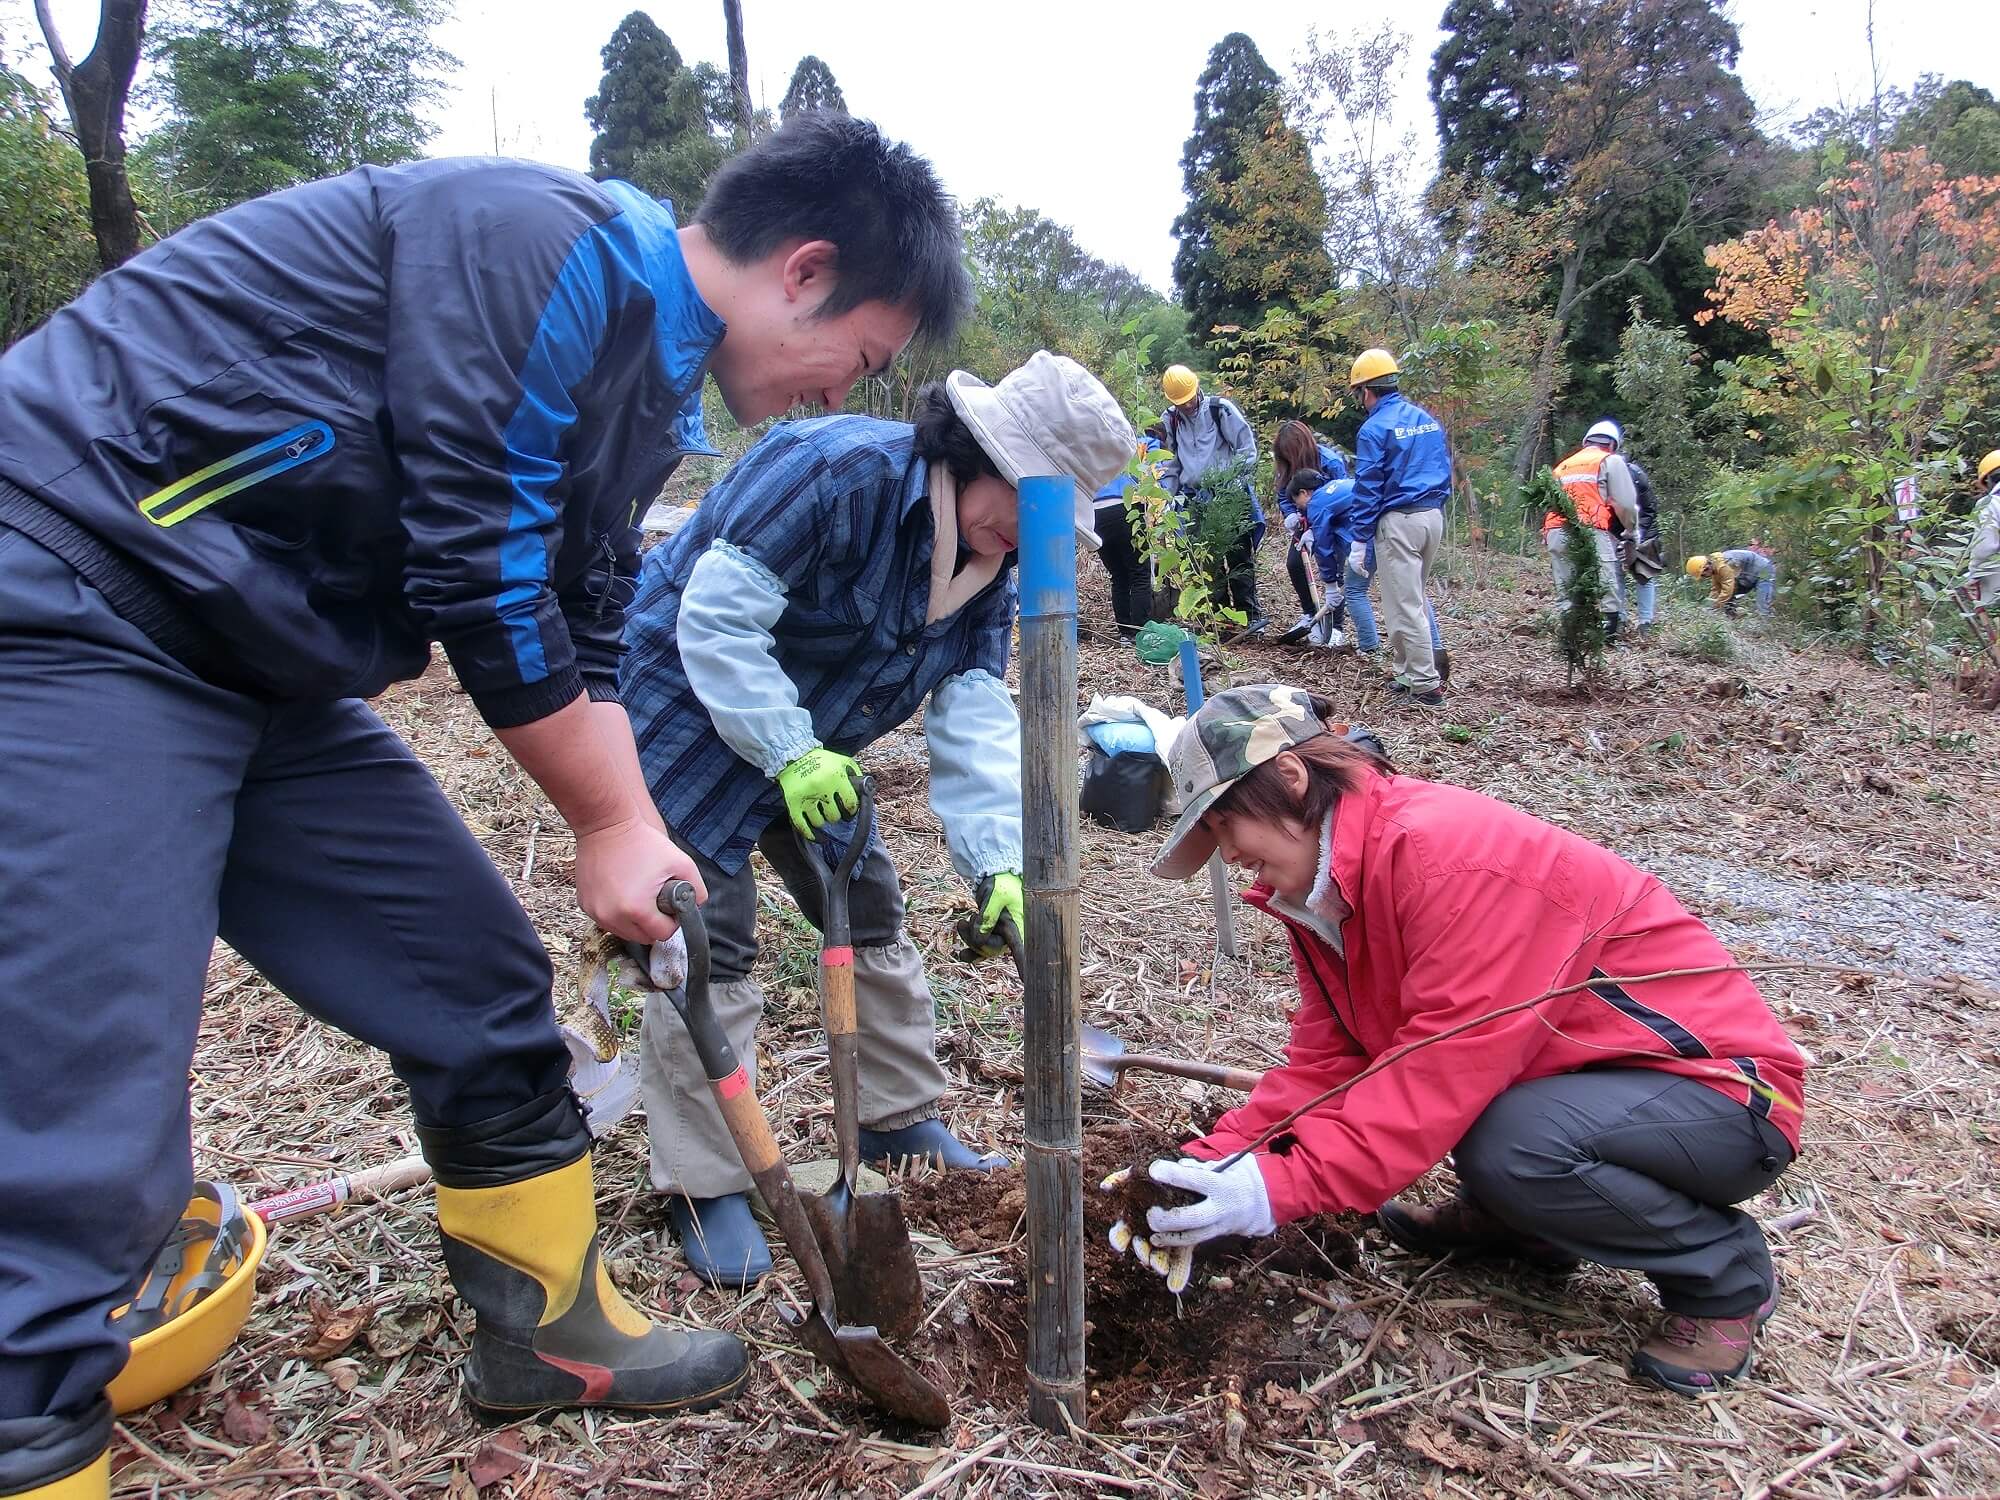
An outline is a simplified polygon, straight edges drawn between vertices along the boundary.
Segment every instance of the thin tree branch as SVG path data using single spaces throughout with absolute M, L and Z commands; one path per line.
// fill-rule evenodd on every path
M 52 64 L 66 108 L 74 123 L 76 112 L 76 105 L 71 87 L 71 77 L 75 69 L 61 39 L 48 0 L 34 0 L 34 10 L 52 59 Z

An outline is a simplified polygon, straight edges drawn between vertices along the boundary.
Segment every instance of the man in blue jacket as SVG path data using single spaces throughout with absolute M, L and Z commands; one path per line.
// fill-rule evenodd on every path
M 1357 390 L 1367 412 L 1356 441 L 1353 536 L 1349 549 L 1349 567 L 1357 573 L 1366 572 L 1371 542 L 1381 571 L 1383 627 L 1387 636 L 1394 693 L 1405 702 L 1425 706 L 1442 705 L 1443 690 L 1429 631 L 1426 581 L 1443 537 L 1443 511 L 1451 488 L 1451 465 L 1443 429 L 1433 416 L 1399 394 L 1399 367 L 1389 351 L 1370 348 L 1357 357 L 1351 368 L 1350 389 Z
M 553 1012 L 549 960 L 507 884 L 411 753 L 359 699 L 424 672 L 435 640 L 488 724 L 575 830 L 578 900 L 599 925 L 637 942 L 671 935 L 654 902 L 664 881 L 700 878 L 651 805 L 617 685 L 623 613 L 639 565 L 634 520 L 685 453 L 707 453 L 699 402 L 705 372 L 746 425 L 805 401 L 835 406 L 917 334 L 948 336 L 968 299 L 955 214 L 928 164 L 860 120 L 815 115 L 796 121 L 724 167 L 691 224 L 632 187 L 524 162 L 462 159 L 356 172 L 267 197 L 192 225 L 111 273 L 0 360 L 0 956 L 0 1495 L 105 1495 L 106 1385 L 126 1361 L 126 1340 L 109 1321 L 191 1199 L 188 1081 L 210 950 L 217 933 L 309 1012 L 390 1053 L 435 1173 L 444 1260 L 477 1321 L 465 1373 L 470 1400 L 488 1414 L 585 1404 L 658 1411 L 713 1405 L 741 1386 L 748 1361 L 733 1336 L 660 1327 L 622 1301 L 598 1262 L 588 1137 Z

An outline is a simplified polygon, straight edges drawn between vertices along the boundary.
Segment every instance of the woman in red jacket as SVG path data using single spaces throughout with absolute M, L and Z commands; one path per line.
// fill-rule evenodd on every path
M 1496 1254 L 1563 1269 L 1580 1259 L 1643 1271 L 1657 1286 L 1665 1317 L 1632 1357 L 1633 1373 L 1685 1394 L 1702 1394 L 1748 1371 L 1753 1334 L 1776 1305 L 1774 1272 L 1757 1222 L 1734 1206 L 1771 1187 L 1797 1155 L 1805 1059 L 1714 935 L 1656 880 L 1600 846 L 1472 791 L 1403 776 L 1325 723 L 1333 705 L 1298 689 L 1266 684 L 1211 697 L 1173 747 L 1170 766 L 1186 808 L 1153 868 L 1163 878 L 1188 878 L 1216 851 L 1256 880 L 1244 899 L 1286 924 L 1301 988 L 1285 1064 L 1268 1072 L 1247 1101 L 1151 1176 L 1202 1196 L 1192 1207 L 1150 1210 L 1148 1233 L 1131 1239 L 1140 1259 L 1184 1283 L 1193 1246 L 1225 1234 L 1270 1234 L 1280 1222 L 1328 1211 L 1376 1212 L 1389 1237 L 1416 1253 Z M 1440 1208 L 1392 1199 L 1451 1152 L 1459 1196 Z

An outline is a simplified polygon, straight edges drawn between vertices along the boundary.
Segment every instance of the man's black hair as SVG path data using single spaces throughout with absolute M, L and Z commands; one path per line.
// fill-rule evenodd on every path
M 818 315 L 833 317 L 871 300 L 913 309 L 920 341 L 948 343 L 971 304 L 971 286 L 962 258 L 962 237 L 956 210 L 929 163 L 902 144 L 887 140 L 871 122 L 829 110 L 799 113 L 776 132 L 726 162 L 711 181 L 694 217 L 726 260 L 741 265 L 762 259 L 790 240 L 828 240 L 838 248 L 838 283 Z
M 1322 487 L 1327 482 L 1324 473 L 1316 468 L 1308 468 L 1295 471 L 1287 485 L 1287 497 L 1295 500 L 1303 493 L 1308 495 Z
M 1001 476 L 1000 471 L 951 403 L 943 382 L 931 382 L 920 388 L 914 398 L 915 453 L 929 464 L 944 463 L 961 489 L 983 475 Z

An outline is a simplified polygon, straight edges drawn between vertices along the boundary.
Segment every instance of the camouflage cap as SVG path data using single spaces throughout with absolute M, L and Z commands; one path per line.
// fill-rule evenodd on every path
M 1198 871 L 1215 850 L 1215 839 L 1201 824 L 1202 817 L 1239 778 L 1283 751 L 1327 732 L 1304 690 L 1274 683 L 1231 688 L 1208 699 L 1176 738 L 1169 754 L 1169 768 L 1176 792 L 1183 798 L 1183 811 L 1150 870 L 1161 879 L 1186 879 Z

